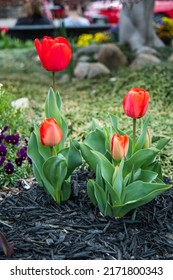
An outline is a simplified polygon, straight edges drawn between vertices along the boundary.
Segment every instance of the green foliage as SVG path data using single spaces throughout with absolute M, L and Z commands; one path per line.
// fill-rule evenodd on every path
M 3 89 L 3 86 L 1 90 L 0 88 L 0 117 L 1 115 L 0 122 L 0 127 L 1 129 L 4 125 L 8 125 L 11 129 L 12 127 L 13 133 L 19 132 L 18 133 L 25 135 L 24 136 L 24 137 L 28 137 L 30 132 L 30 123 L 26 117 L 26 110 L 18 109 L 12 107 L 11 102 L 14 100 L 14 96 L 7 91 Z
M 131 144 L 128 153 L 126 158 L 122 158 L 120 162 L 114 160 L 111 154 L 110 147 L 110 140 L 115 132 L 124 135 L 118 127 L 118 119 L 112 115 L 110 116 L 111 122 L 111 126 L 101 127 L 99 129 L 95 119 L 93 126 L 95 129 L 86 137 L 85 142 L 80 145 L 82 156 L 95 173 L 97 179 L 93 180 L 89 180 L 87 186 L 87 192 L 90 199 L 93 204 L 98 206 L 99 210 L 106 216 L 117 217 L 121 218 L 129 212 L 134 209 L 149 202 L 164 191 L 169 189 L 170 187 L 163 182 L 160 163 L 157 156 L 161 150 L 171 139 L 162 139 L 149 148 L 144 148 L 144 144 L 146 135 L 146 129 L 149 122 L 149 118 L 146 118 L 145 122 L 141 124 L 141 131 L 135 143 L 134 143 L 130 132 L 128 134 Z

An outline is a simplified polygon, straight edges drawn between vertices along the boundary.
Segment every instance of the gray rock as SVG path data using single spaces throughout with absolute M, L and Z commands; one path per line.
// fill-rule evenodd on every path
M 173 62 L 173 53 L 169 56 L 168 60 L 169 62 Z
M 110 70 L 104 65 L 100 63 L 99 62 L 95 63 L 79 62 L 76 66 L 74 70 L 74 75 L 75 77 L 80 79 L 87 78 L 93 78 L 99 76 L 106 75 L 110 74 Z
M 90 61 L 90 57 L 87 55 L 83 55 L 79 57 L 78 61 L 81 62 L 89 62 Z
M 112 70 L 116 70 L 120 67 L 123 67 L 127 65 L 127 59 L 126 57 L 120 49 L 119 47 L 114 44 L 104 44 L 106 45 L 102 45 L 98 53 L 97 58 L 98 62 L 99 62 L 105 65 L 108 69 L 112 71 Z
M 96 62 L 98 63 L 90 63 L 89 67 L 88 78 L 94 78 L 96 77 L 110 74 L 110 70 L 104 65 L 102 63 Z
M 78 48 L 75 54 L 75 57 L 78 58 L 83 55 L 92 55 L 98 52 L 100 49 L 102 45 L 101 44 L 97 45 L 99 44 L 91 44 L 91 45 L 84 47 Z
M 88 74 L 89 68 L 89 63 L 85 62 L 81 62 L 77 63 L 77 64 L 74 70 L 74 76 L 80 79 L 86 78 Z
M 142 66 L 146 64 L 157 64 L 161 62 L 161 60 L 157 57 L 151 54 L 142 53 L 138 55 L 133 61 L 130 66 L 133 67 L 138 67 Z
M 148 54 L 154 55 L 155 56 L 160 57 L 160 54 L 153 48 L 147 46 L 143 46 L 137 50 L 135 54 L 137 55 L 135 56 L 137 56 L 143 53 Z

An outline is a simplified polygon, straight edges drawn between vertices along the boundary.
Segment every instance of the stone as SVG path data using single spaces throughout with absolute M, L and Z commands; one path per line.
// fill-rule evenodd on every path
M 169 62 L 173 62 L 173 54 L 171 54 L 168 59 Z
M 91 45 L 83 47 L 78 48 L 75 54 L 75 57 L 78 59 L 80 56 L 85 55 L 92 55 L 96 53 L 98 53 L 98 52 L 100 49 L 102 45 L 100 44 L 91 44 Z
M 11 105 L 17 109 L 24 109 L 29 108 L 29 102 L 28 98 L 23 97 L 16 100 L 11 102 Z
M 94 78 L 99 76 L 108 75 L 110 74 L 110 70 L 104 65 L 102 63 L 96 62 L 98 63 L 90 63 L 89 68 L 88 74 L 88 78 Z
M 74 70 L 74 75 L 75 77 L 80 79 L 87 78 L 93 78 L 99 76 L 106 75 L 110 74 L 110 70 L 104 65 L 98 62 L 95 63 L 79 62 L 76 66 Z
M 138 55 L 133 61 L 130 66 L 133 67 L 138 67 L 148 64 L 157 64 L 161 62 L 161 60 L 157 57 L 151 54 L 142 53 Z
M 74 70 L 74 76 L 80 79 L 86 78 L 88 74 L 89 68 L 89 63 L 87 62 L 78 62 Z
M 97 58 L 98 62 L 99 62 L 105 65 L 110 71 L 115 70 L 116 70 L 120 67 L 123 67 L 127 65 L 127 59 L 123 52 L 121 51 L 119 47 L 114 44 L 106 44 L 102 45 L 98 53 Z
M 143 46 L 137 50 L 135 54 L 137 56 L 143 53 L 146 54 L 150 54 L 156 56 L 156 57 L 160 57 L 160 55 L 156 49 L 146 46 Z
M 83 55 L 79 57 L 78 61 L 81 62 L 89 62 L 90 61 L 90 57 L 86 55 Z

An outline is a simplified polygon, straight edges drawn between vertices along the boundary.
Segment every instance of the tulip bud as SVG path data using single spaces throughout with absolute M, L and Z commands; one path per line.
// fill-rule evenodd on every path
M 111 151 L 112 157 L 116 160 L 120 160 L 124 157 L 126 157 L 128 151 L 129 143 L 129 139 L 127 135 L 125 135 L 123 136 L 116 133 L 112 136 L 111 145 Z
M 147 128 L 146 133 L 146 138 L 144 143 L 143 148 L 149 148 L 150 147 L 152 142 L 152 138 L 151 133 L 149 128 Z
M 56 120 L 52 118 L 48 118 L 42 121 L 40 128 L 40 138 L 43 145 L 48 146 L 53 146 L 59 144 L 61 142 L 63 135 L 63 133 Z
M 126 96 L 124 97 L 123 104 L 124 111 L 127 116 L 134 118 L 139 118 L 143 117 L 146 113 L 148 107 L 149 99 L 149 93 L 145 90 L 141 88 L 132 88 L 131 90 L 127 92 Z

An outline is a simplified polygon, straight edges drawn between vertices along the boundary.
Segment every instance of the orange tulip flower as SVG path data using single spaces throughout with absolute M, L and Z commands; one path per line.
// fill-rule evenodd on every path
M 146 113 L 148 107 L 149 99 L 149 93 L 145 90 L 141 88 L 132 88 L 131 90 L 127 92 L 126 96 L 124 97 L 123 104 L 124 111 L 127 116 L 134 118 L 139 118 L 143 117 Z
M 61 71 L 65 69 L 68 65 L 71 59 L 72 55 L 72 51 L 69 43 L 67 39 L 63 37 L 60 36 L 53 39 L 53 38 L 46 36 L 44 37 L 43 38 L 42 43 L 37 39 L 33 40 L 42 65 L 46 70 L 54 72 Z
M 116 133 L 112 136 L 111 145 L 111 151 L 112 157 L 116 160 L 120 160 L 124 157 L 126 157 L 128 151 L 129 143 L 129 139 L 127 135 L 125 135 L 123 136 Z
M 48 118 L 42 121 L 40 128 L 40 138 L 43 145 L 48 146 L 53 146 L 59 144 L 61 142 L 63 135 L 63 133 L 56 120 L 52 118 Z

